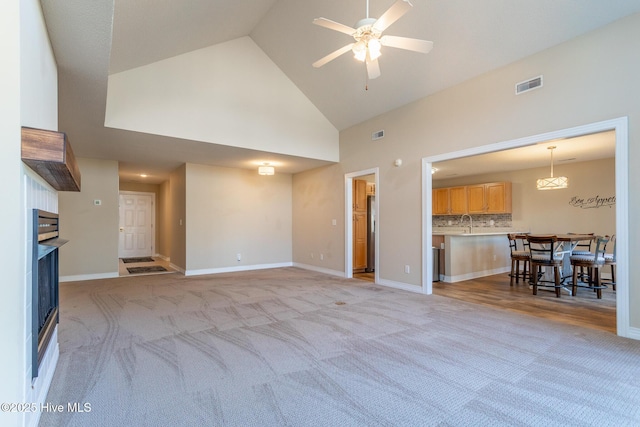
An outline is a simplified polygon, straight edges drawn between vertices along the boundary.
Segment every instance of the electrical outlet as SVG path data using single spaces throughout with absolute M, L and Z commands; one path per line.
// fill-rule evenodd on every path
M 310 253 L 310 256 L 313 260 L 314 256 L 314 253 Z
M 241 261 L 242 257 L 241 253 L 237 253 L 237 261 Z
M 320 260 L 323 260 L 324 259 L 324 255 L 322 254 L 320 254 Z
M 409 265 L 405 265 L 404 267 L 404 271 L 406 274 L 410 274 L 410 267 Z

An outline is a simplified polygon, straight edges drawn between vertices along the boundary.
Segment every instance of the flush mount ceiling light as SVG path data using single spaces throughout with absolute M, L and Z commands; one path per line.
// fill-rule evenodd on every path
M 318 68 L 346 53 L 352 51 L 356 59 L 366 63 L 367 74 L 369 79 L 374 79 L 380 76 L 380 71 L 378 59 L 381 55 L 381 46 L 386 46 L 423 53 L 427 53 L 433 48 L 433 42 L 424 40 L 386 35 L 381 33 L 413 7 L 408 0 L 398 0 L 385 12 L 378 19 L 369 17 L 369 1 L 366 0 L 366 18 L 362 19 L 356 23 L 355 28 L 324 18 L 317 18 L 313 20 L 314 24 L 349 35 L 354 38 L 354 42 L 346 45 L 313 63 L 313 67 Z
M 262 165 L 258 167 L 258 171 L 259 175 L 274 175 L 275 171 L 273 166 L 272 166 L 267 162 L 266 162 Z
M 538 190 L 545 190 L 562 189 L 568 187 L 568 178 L 563 176 L 558 177 L 554 177 L 553 172 L 553 150 L 557 147 L 553 146 L 548 147 L 551 153 L 551 166 L 550 177 L 538 179 L 536 185 Z

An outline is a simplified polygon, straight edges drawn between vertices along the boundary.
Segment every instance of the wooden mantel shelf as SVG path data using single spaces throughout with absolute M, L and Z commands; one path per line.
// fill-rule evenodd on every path
M 65 133 L 53 131 L 22 127 L 22 149 L 21 153 L 22 161 L 30 167 L 55 189 L 59 191 L 80 191 L 81 183 L 81 177 L 79 168 L 69 142 Z

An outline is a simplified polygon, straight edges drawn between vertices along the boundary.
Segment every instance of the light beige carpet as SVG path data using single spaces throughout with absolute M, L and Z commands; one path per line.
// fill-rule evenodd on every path
M 640 426 L 640 342 L 589 329 L 565 325 L 436 296 L 426 296 L 292 268 L 206 276 L 156 275 L 66 283 L 61 285 L 60 361 L 46 402 L 65 404 L 69 402 L 90 403 L 91 413 L 43 413 L 40 426 L 574 426 Z

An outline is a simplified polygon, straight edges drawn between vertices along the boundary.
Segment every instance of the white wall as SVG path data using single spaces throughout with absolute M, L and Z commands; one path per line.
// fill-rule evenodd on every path
M 0 180 L 4 183 L 14 183 L 4 187 L 2 193 L 4 209 L 0 209 L 0 234 L 6 242 L 15 242 L 12 244 L 0 245 L 0 259 L 2 259 L 4 286 L 0 287 L 0 322 L 3 326 L 0 330 L 0 340 L 3 344 L 3 348 L 0 352 L 0 402 L 23 402 L 25 389 L 24 382 L 25 342 L 24 334 L 26 309 L 24 302 L 25 296 L 25 261 L 26 239 L 24 230 L 23 192 L 24 187 L 20 156 L 20 16 L 19 0 L 0 2 L 0 53 L 3 63 L 0 73 L 0 146 Z M 8 426 L 17 426 L 22 424 L 22 414 L 0 412 L 0 424 Z
M 57 357 L 57 343 L 55 338 L 51 347 L 55 354 L 49 353 L 37 380 L 32 383 L 31 372 L 31 244 L 31 208 L 38 208 L 57 211 L 57 193 L 21 162 L 20 149 L 21 140 L 20 126 L 29 126 L 56 130 L 57 126 L 57 71 L 40 8 L 40 3 L 36 0 L 2 2 L 0 6 L 0 54 L 3 59 L 0 83 L 0 173 L 3 182 L 10 183 L 3 190 L 4 209 L 0 210 L 0 233 L 8 244 L 0 247 L 0 257 L 3 261 L 4 286 L 0 292 L 0 321 L 3 325 L 0 340 L 3 344 L 3 350 L 0 354 L 0 402 L 43 402 L 55 364 L 47 364 Z M 11 413 L 1 412 L 0 425 L 36 425 L 39 414 Z
M 109 76 L 105 125 L 109 127 L 284 154 L 338 162 L 338 132 L 318 110 L 248 36 L 233 40 L 134 69 Z
M 118 162 L 110 160 L 90 159 L 77 157 L 78 164 L 82 178 L 82 192 L 59 192 L 60 228 L 61 236 L 70 241 L 59 249 L 61 281 L 69 281 L 111 277 L 118 277 L 119 196 Z M 95 205 L 94 200 L 101 200 L 101 205 Z
M 291 175 L 277 173 L 272 176 L 259 176 L 255 170 L 236 169 L 187 164 L 186 179 L 186 227 L 187 274 L 193 274 L 250 269 L 280 265 L 291 265 L 292 217 Z M 241 254 L 241 260 L 237 261 L 237 254 Z

